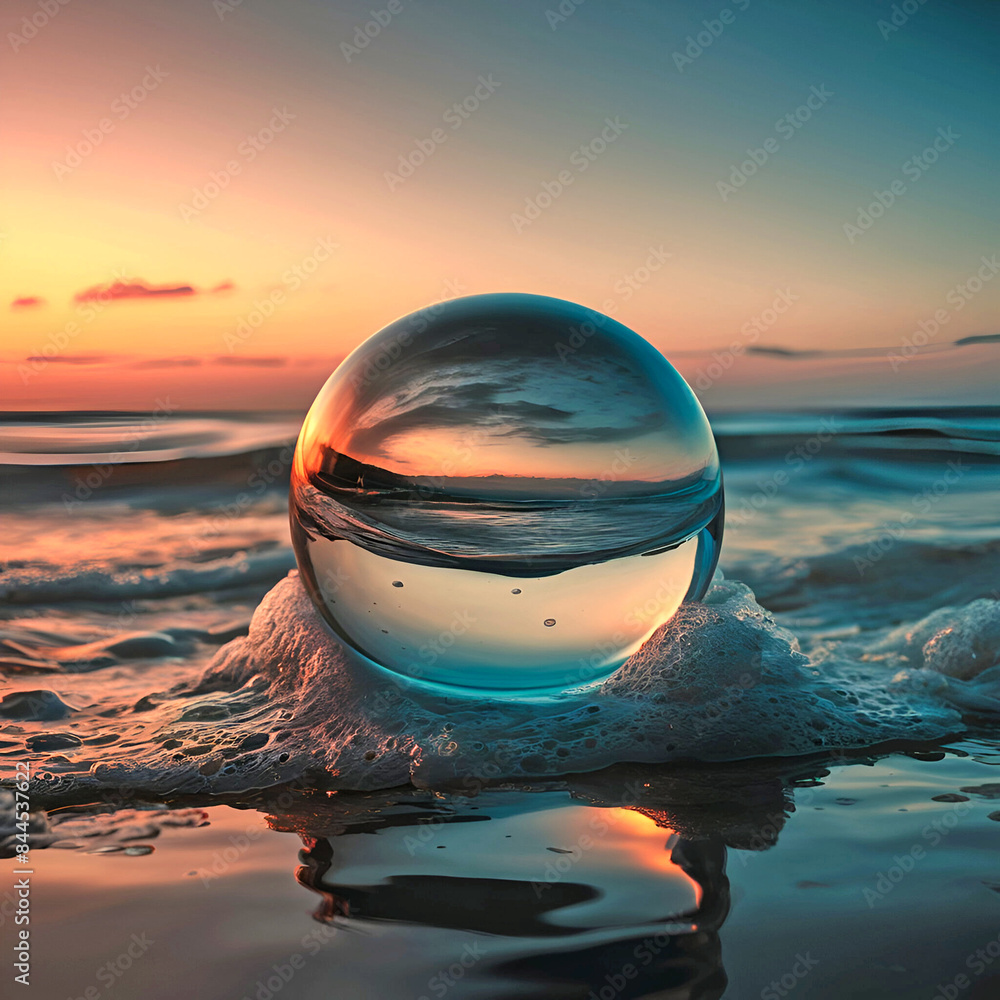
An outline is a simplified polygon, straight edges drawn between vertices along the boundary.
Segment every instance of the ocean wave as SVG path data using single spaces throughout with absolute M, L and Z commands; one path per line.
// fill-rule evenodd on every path
M 292 449 L 303 414 L 284 412 L 229 412 L 205 413 L 162 411 L 151 413 L 76 412 L 0 413 L 0 466 L 81 466 L 109 464 L 166 463 L 184 459 L 206 459 Z M 779 455 L 820 434 L 825 451 L 856 455 L 872 450 L 884 461 L 894 452 L 910 460 L 919 452 L 947 451 L 987 456 L 1000 456 L 1000 408 L 987 406 L 911 408 L 867 407 L 777 411 L 713 411 L 709 405 L 710 420 L 723 458 L 731 461 Z M 211 464 L 204 465 L 204 475 L 210 475 Z
M 850 623 L 858 628 L 873 629 L 927 614 L 941 606 L 970 602 L 978 598 L 1000 596 L 1000 542 L 961 545 L 896 538 L 887 531 L 869 541 L 838 546 L 830 551 L 808 556 L 782 556 L 729 563 L 729 569 L 750 585 L 764 605 L 774 612 L 807 617 L 823 628 Z
M 72 413 L 6 413 L 0 419 L 0 464 L 42 466 L 170 462 L 187 458 L 212 458 L 287 446 L 294 442 L 302 419 L 297 415 L 282 413 L 247 414 L 243 413 L 198 414 L 176 412 L 166 403 L 153 413 L 116 413 L 112 412 Z
M 0 603 L 19 604 L 50 604 L 77 601 L 118 601 L 169 597 L 188 594 L 213 593 L 254 584 L 274 582 L 294 567 L 294 557 L 288 549 L 254 553 L 241 553 L 206 566 L 178 565 L 142 569 L 76 568 L 29 567 L 9 570 L 0 576 Z

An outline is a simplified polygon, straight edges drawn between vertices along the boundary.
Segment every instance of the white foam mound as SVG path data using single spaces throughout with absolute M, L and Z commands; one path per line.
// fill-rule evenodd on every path
M 994 716 L 1000 713 L 1000 601 L 981 598 L 960 607 L 941 607 L 915 623 L 899 627 L 871 646 L 869 656 L 884 657 L 905 667 L 893 680 L 898 687 L 923 688 L 968 713 Z
M 895 741 L 940 741 L 963 731 L 962 712 L 1000 712 L 1000 668 L 989 669 L 1000 653 L 997 631 L 999 604 L 978 600 L 962 608 L 940 610 L 917 624 L 824 648 L 808 660 L 792 634 L 777 625 L 744 584 L 718 578 L 703 602 L 687 604 L 632 658 L 602 684 L 554 698 L 527 701 L 468 695 L 443 697 L 368 664 L 332 636 L 293 572 L 268 594 L 255 613 L 248 635 L 224 646 L 199 679 L 143 701 L 143 734 L 126 748 L 108 747 L 86 774 L 66 767 L 39 790 L 49 800 L 87 788 L 126 787 L 159 793 L 243 791 L 298 779 L 340 789 L 368 790 L 404 785 L 478 787 L 487 781 L 525 779 L 595 770 L 620 762 L 720 761 L 868 748 Z
M 703 603 L 687 604 L 632 659 L 598 687 L 537 703 L 470 696 L 444 697 L 402 686 L 384 671 L 376 671 L 339 643 L 322 621 L 294 573 L 271 591 L 255 613 L 248 637 L 235 640 L 221 651 L 197 687 L 186 693 L 184 712 L 170 729 L 175 739 L 205 741 L 207 726 L 190 724 L 212 719 L 213 740 L 222 754 L 219 768 L 200 757 L 181 785 L 223 791 L 320 771 L 339 788 L 363 789 L 456 781 L 468 783 L 592 770 L 622 761 L 663 762 L 676 759 L 719 761 L 774 755 L 806 754 L 833 748 L 861 748 L 899 739 L 921 741 L 943 738 L 961 729 L 959 713 L 911 683 L 892 691 L 886 666 L 825 663 L 822 671 L 810 665 L 791 634 L 777 626 L 742 583 L 717 582 Z M 182 763 L 173 758 L 170 766 L 176 780 Z M 246 748 L 234 756 L 226 748 Z

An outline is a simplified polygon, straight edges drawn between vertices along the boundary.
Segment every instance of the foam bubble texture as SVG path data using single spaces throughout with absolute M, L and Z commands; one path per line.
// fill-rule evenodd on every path
M 972 682 L 960 649 L 980 650 L 996 632 L 997 603 L 985 600 L 931 616 L 904 633 L 882 635 L 877 654 L 862 646 L 808 659 L 793 636 L 756 603 L 747 586 L 718 578 L 704 602 L 688 604 L 605 683 L 554 698 L 516 701 L 471 696 L 447 697 L 412 687 L 404 690 L 395 676 L 373 668 L 333 638 L 293 572 L 267 595 L 254 615 L 249 634 L 223 647 L 198 681 L 152 698 L 146 739 L 128 755 L 113 748 L 83 776 L 65 767 L 40 788 L 52 799 L 71 789 L 128 785 L 160 793 L 237 791 L 310 777 L 328 786 L 360 790 L 526 778 L 595 770 L 618 762 L 719 761 L 864 748 L 895 740 L 936 741 L 963 731 L 961 711 L 1000 707 L 991 671 Z M 918 647 L 928 663 L 912 659 Z

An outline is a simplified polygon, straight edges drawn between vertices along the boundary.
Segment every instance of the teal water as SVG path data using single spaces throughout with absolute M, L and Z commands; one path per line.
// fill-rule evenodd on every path
M 973 1000 L 993 997 L 1000 981 L 1000 781 L 1000 743 L 984 738 L 917 753 L 769 766 L 688 769 L 622 768 L 559 783 L 447 796 L 404 790 L 374 795 L 328 796 L 292 787 L 234 805 L 199 804 L 199 828 L 163 826 L 158 837 L 127 841 L 155 846 L 155 854 L 124 854 L 122 831 L 106 821 L 103 837 L 72 809 L 58 819 L 65 849 L 39 853 L 36 997 L 79 997 L 91 985 L 119 998 L 267 998 L 269 993 L 298 1000 L 443 997 L 544 998 L 764 998 L 790 996 L 820 1000 L 936 997 L 941 986 Z M 120 969 L 133 932 L 154 942 L 142 956 Z
M 348 791 L 331 760 L 288 781 L 271 769 L 300 737 L 294 716 L 254 680 L 230 690 L 224 673 L 203 674 L 221 647 L 246 635 L 253 610 L 294 565 L 287 525 L 288 442 L 255 451 L 117 465 L 93 487 L 86 478 L 102 467 L 97 441 L 84 452 L 92 465 L 27 464 L 2 467 L 0 770 L 8 786 L 16 761 L 28 760 L 33 774 L 32 995 L 43 1000 L 201 998 L 392 1000 L 399 998 L 754 998 L 985 1000 L 997 994 L 1000 921 L 1000 750 L 988 679 L 1000 660 L 996 615 L 1000 569 L 996 415 L 953 410 L 946 413 L 735 415 L 716 422 L 730 514 L 721 565 L 728 579 L 745 581 L 819 674 L 845 661 L 866 669 L 864 688 L 846 689 L 836 713 L 877 716 L 879 734 L 901 721 L 896 701 L 873 694 L 873 671 L 885 664 L 887 693 L 901 671 L 942 680 L 952 701 L 926 702 L 958 728 L 937 744 L 905 740 L 858 750 L 721 763 L 632 763 L 592 773 L 512 778 L 483 748 L 471 773 L 420 770 L 407 745 L 397 755 L 413 765 L 380 790 Z M 750 744 L 761 735 L 740 725 L 759 686 L 742 700 L 724 686 L 714 718 Z M 728 633 L 700 627 L 689 635 L 692 663 L 711 646 L 713 670 L 743 655 L 723 642 Z M 456 710 L 432 740 L 416 740 L 424 759 L 447 760 L 449 738 L 468 721 Z M 13 809 L 0 801 L 0 853 L 10 853 Z M 9 884 L 0 886 L 0 938 L 10 935 Z M 237 763 L 265 790 L 224 785 Z M 692 710 L 705 691 L 673 690 Z M 12 976 L 11 952 L 4 948 L 0 976 Z M 807 704 L 790 688 L 786 705 Z M 327 701 L 325 723 L 341 723 Z

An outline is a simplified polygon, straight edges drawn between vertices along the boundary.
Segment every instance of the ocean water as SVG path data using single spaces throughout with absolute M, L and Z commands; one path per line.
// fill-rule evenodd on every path
M 688 603 L 618 671 L 567 696 L 514 700 L 412 690 L 338 646 L 296 576 L 286 511 L 295 414 L 7 415 L 4 422 L 0 607 L 0 771 L 9 786 L 18 761 L 29 764 L 36 888 L 33 900 L 34 995 L 142 997 L 674 997 L 993 997 L 1000 981 L 1000 777 L 1000 603 L 1000 413 L 990 407 L 711 413 L 725 477 L 727 516 L 721 571 L 702 602 Z M 651 620 L 669 597 L 653 588 L 629 597 L 627 613 Z M 0 801 L 0 849 L 10 855 L 15 843 L 13 800 Z

